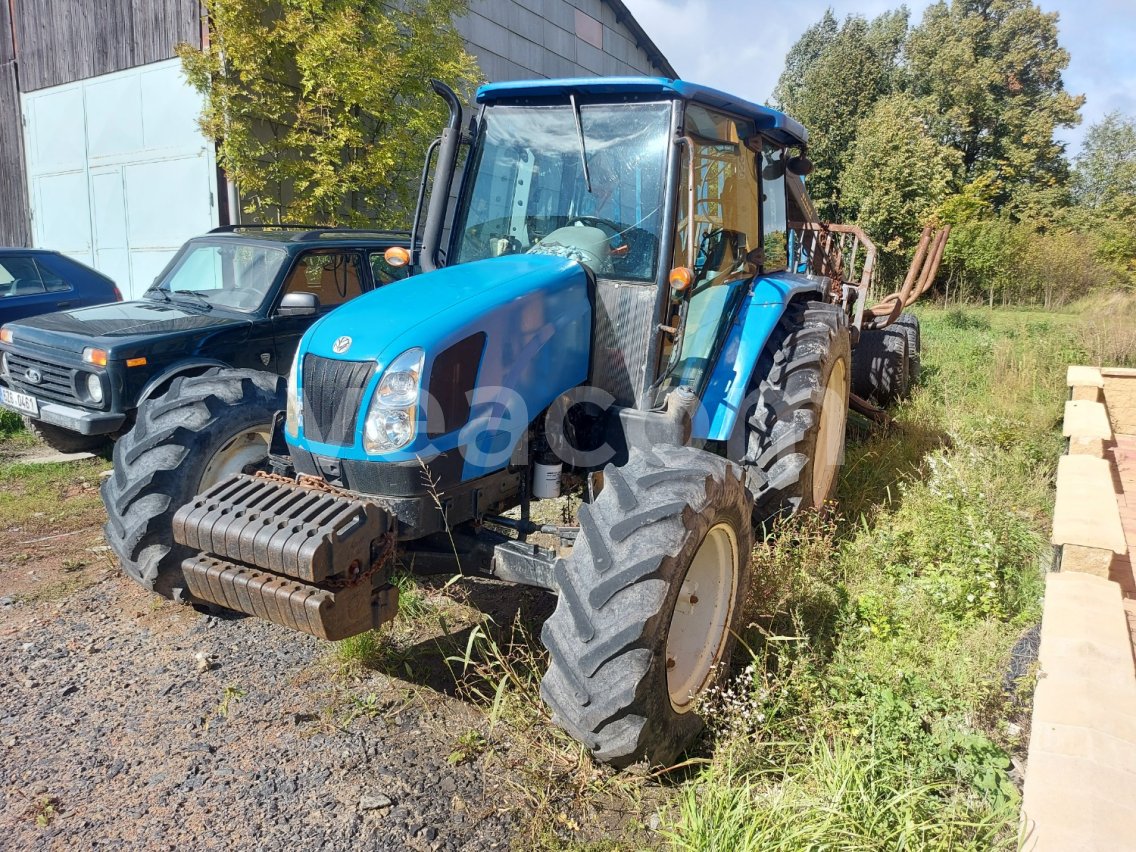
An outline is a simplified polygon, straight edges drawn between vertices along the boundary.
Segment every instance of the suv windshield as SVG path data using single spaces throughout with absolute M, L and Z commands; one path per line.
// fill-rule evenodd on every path
M 194 302 L 250 312 L 259 307 L 288 256 L 286 250 L 255 244 L 244 244 L 227 241 L 223 243 L 191 243 L 182 251 L 153 288 L 176 297 L 180 294 L 193 297 Z
M 456 225 L 454 262 L 460 263 L 511 253 L 539 253 L 559 255 L 587 263 L 598 275 L 623 279 L 655 280 L 662 222 L 667 146 L 672 105 L 668 102 L 580 104 L 580 133 L 572 105 L 538 106 L 497 106 L 485 111 L 485 124 L 475 160 L 475 175 L 467 191 Z M 590 192 L 582 164 L 587 157 Z

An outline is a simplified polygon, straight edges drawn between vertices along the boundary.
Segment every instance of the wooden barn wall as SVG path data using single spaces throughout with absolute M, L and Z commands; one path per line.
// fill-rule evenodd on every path
M 23 159 L 22 126 L 19 97 L 16 84 L 15 63 L 9 61 L 0 63 L 0 245 L 22 247 L 30 244 L 30 223 L 28 219 L 27 187 Z
M 0 245 L 24 247 L 30 244 L 30 224 L 28 218 L 27 189 L 23 161 L 22 125 L 8 6 L 4 0 L 0 0 Z
M 197 0 L 12 0 L 13 5 L 21 91 L 28 92 L 171 58 L 177 44 L 184 42 L 200 46 L 202 10 Z

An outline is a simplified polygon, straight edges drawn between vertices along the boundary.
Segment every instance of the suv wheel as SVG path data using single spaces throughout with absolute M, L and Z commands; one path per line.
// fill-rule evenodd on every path
M 202 491 L 230 475 L 262 466 L 266 460 L 274 413 L 285 406 L 284 380 L 275 375 L 251 370 L 223 369 L 200 376 L 175 378 L 166 392 L 141 404 L 134 427 L 115 444 L 113 473 L 102 485 L 102 495 L 107 511 L 106 536 L 128 576 L 146 588 L 174 600 L 186 600 L 185 582 L 180 566 L 192 553 L 172 540 L 172 520 L 176 511 Z
M 99 452 L 106 448 L 110 440 L 107 435 L 86 435 L 61 427 L 28 417 L 24 415 L 23 420 L 25 427 L 43 443 L 60 453 L 68 454 L 86 452 Z

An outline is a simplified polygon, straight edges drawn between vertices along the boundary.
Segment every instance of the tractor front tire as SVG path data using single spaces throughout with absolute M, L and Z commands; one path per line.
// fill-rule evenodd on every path
M 688 447 L 631 448 L 626 464 L 605 468 L 603 489 L 594 502 L 580 508 L 580 531 L 570 556 L 555 565 L 560 600 L 541 633 L 551 659 L 540 693 L 552 711 L 554 721 L 591 751 L 597 760 L 623 767 L 642 760 L 655 764 L 670 765 L 701 729 L 697 700 L 728 667 L 750 581 L 750 553 L 753 542 L 750 500 L 741 468 L 716 455 Z
M 286 406 L 283 380 L 276 375 L 252 370 L 223 369 L 199 376 L 176 376 L 164 394 L 147 400 L 139 407 L 135 426 L 115 443 L 112 474 L 104 481 L 101 492 L 108 516 L 104 534 L 127 575 L 145 588 L 173 600 L 189 601 L 180 563 L 192 553 L 172 540 L 172 522 L 175 512 L 202 491 L 234 473 L 255 469 L 266 460 L 274 413 Z
M 757 367 L 757 398 L 746 424 L 745 464 L 749 487 L 754 496 L 754 521 L 759 525 L 806 508 L 821 508 L 833 497 L 843 456 L 852 360 L 847 320 L 840 306 L 818 302 L 790 304 L 775 330 Z
M 45 444 L 60 453 L 69 454 L 85 452 L 99 453 L 106 448 L 111 439 L 105 434 L 87 435 L 25 416 L 23 421 L 28 431 Z

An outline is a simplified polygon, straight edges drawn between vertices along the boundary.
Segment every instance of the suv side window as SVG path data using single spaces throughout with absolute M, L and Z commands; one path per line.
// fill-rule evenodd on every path
M 295 293 L 312 293 L 318 298 L 321 310 L 337 306 L 362 294 L 361 256 L 355 251 L 321 250 L 304 253 L 296 261 L 284 284 L 282 294 Z
M 73 289 L 69 283 L 38 260 L 33 260 L 36 266 L 42 281 L 47 292 L 65 292 Z
M 408 277 L 410 272 L 409 265 L 397 268 L 391 266 L 385 259 L 383 251 L 372 251 L 369 255 L 369 260 L 376 288 Z
M 31 257 L 9 257 L 0 259 L 0 297 L 12 297 L 41 294 L 45 292 L 44 285 L 40 277 L 37 266 Z

